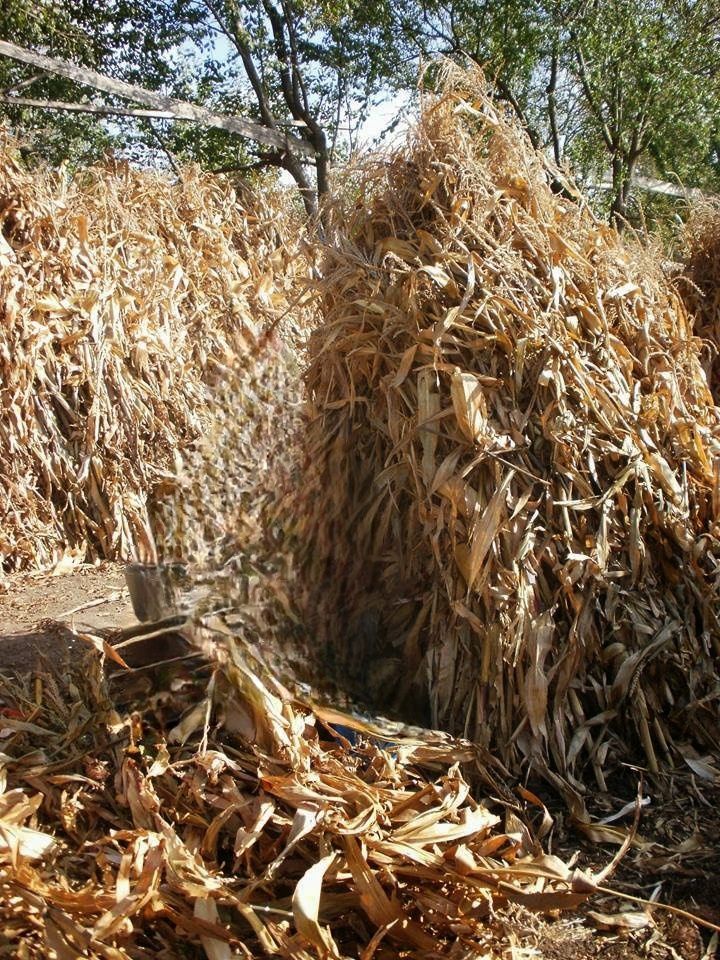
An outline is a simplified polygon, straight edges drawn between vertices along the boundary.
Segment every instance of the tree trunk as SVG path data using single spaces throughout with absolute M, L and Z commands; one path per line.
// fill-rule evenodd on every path
M 554 160 L 559 167 L 562 161 L 562 153 L 557 118 L 557 101 L 556 97 L 558 70 L 558 55 L 557 46 L 554 44 L 551 62 L 551 70 L 549 82 L 546 89 L 549 120 Z
M 330 154 L 328 147 L 326 135 L 322 127 L 316 123 L 311 127 L 313 144 L 316 150 L 315 162 L 316 174 L 316 188 L 317 192 L 315 200 L 316 206 L 316 213 L 319 209 L 319 214 L 321 226 L 325 226 L 325 206 L 324 201 L 330 196 L 331 188 L 330 173 L 331 169 Z
M 622 156 L 618 151 L 612 158 L 612 200 L 609 220 L 619 233 L 623 232 L 626 225 L 627 197 L 628 178 Z
M 633 177 L 640 153 L 636 149 L 630 157 L 619 155 L 613 158 L 613 198 L 610 215 L 610 222 L 616 229 L 621 234 L 627 225 L 627 214 L 632 188 Z
M 288 154 L 284 160 L 283 166 L 288 171 L 295 181 L 297 185 L 302 198 L 306 213 L 310 219 L 314 219 L 318 213 L 318 196 L 315 188 L 308 177 L 305 169 L 302 163 L 295 156 Z

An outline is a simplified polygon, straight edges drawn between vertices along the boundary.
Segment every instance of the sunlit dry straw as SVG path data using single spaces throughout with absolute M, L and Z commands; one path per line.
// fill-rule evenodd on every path
M 406 148 L 370 167 L 355 199 L 336 211 L 336 233 L 327 249 L 321 285 L 325 323 L 315 336 L 307 382 L 313 405 L 308 436 L 309 492 L 298 516 L 305 607 L 330 662 L 363 696 L 489 744 L 516 771 L 530 762 L 560 772 L 565 783 L 593 778 L 604 787 L 606 771 L 621 757 L 641 757 L 651 770 L 676 756 L 676 741 L 717 746 L 718 540 L 720 431 L 688 315 L 661 270 L 623 245 L 616 233 L 549 189 L 553 175 L 522 133 L 486 94 L 482 76 L 446 70 L 444 96 L 427 101 L 419 128 Z
M 1 682 L 3 754 L 0 766 L 0 936 L 26 959 L 85 957 L 108 960 L 187 956 L 226 960 L 232 957 L 332 958 L 370 956 L 380 959 L 478 954 L 504 934 L 494 912 L 510 902 L 543 912 L 574 908 L 594 890 L 592 879 L 541 851 L 511 796 L 511 809 L 471 791 L 459 765 L 466 763 L 491 797 L 499 791 L 479 749 L 441 734 L 391 734 L 392 740 L 361 736 L 354 746 L 332 730 L 338 711 L 327 716 L 290 696 L 251 654 L 223 631 L 226 652 L 202 678 L 177 675 L 172 688 L 133 713 L 118 713 L 102 680 L 95 651 L 62 682 L 45 675 L 32 684 Z M 538 799 L 526 794 L 548 831 L 551 821 Z M 199 632 L 213 635 L 210 623 Z
M 695 318 L 695 333 L 709 342 L 709 360 L 707 364 L 712 391 L 717 400 L 720 384 L 720 372 L 718 364 L 718 351 L 720 347 L 720 203 L 705 202 L 697 205 L 692 211 L 685 230 L 686 262 L 682 274 L 678 279 L 678 287 L 688 308 Z
M 290 334 L 304 263 L 298 255 L 301 231 L 286 200 L 268 190 L 261 199 L 189 168 L 176 183 L 162 173 L 136 172 L 121 163 L 76 173 L 24 172 L 14 159 L 12 145 L 6 145 L 0 157 L 0 482 L 0 566 L 7 570 L 51 566 L 68 550 L 80 556 L 154 559 L 154 505 L 175 498 L 180 476 L 204 463 L 219 468 L 221 454 L 209 448 L 227 433 L 228 417 L 236 424 L 265 404 L 252 369 L 259 353 L 274 355 L 263 338 L 280 320 L 282 332 Z M 202 488 L 202 519 L 221 513 L 222 482 L 209 478 Z M 182 554 L 188 545 L 182 537 L 202 535 L 195 514 L 181 529 L 159 531 L 180 540 L 172 549 Z M 240 465 L 232 481 L 242 484 Z M 244 393 L 253 394 L 243 409 Z

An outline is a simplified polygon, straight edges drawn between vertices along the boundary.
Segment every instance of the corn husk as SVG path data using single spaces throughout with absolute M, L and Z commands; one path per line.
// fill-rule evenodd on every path
M 716 658 L 720 645 L 717 617 L 719 427 L 691 322 L 674 289 L 650 259 L 627 246 L 585 209 L 553 193 L 548 184 L 558 176 L 486 93 L 481 75 L 446 69 L 443 97 L 426 100 L 420 125 L 405 148 L 369 167 L 353 201 L 338 210 L 319 285 L 324 321 L 311 342 L 308 496 L 296 509 L 301 568 L 298 590 L 323 660 L 361 697 L 487 744 L 512 770 L 556 771 L 566 783 L 606 782 L 606 774 L 621 757 L 637 759 L 652 770 L 675 758 L 674 742 L 689 739 L 713 749 L 718 741 Z

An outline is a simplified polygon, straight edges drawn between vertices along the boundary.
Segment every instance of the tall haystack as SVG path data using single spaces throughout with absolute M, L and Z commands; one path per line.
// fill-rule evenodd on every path
M 212 446 L 218 433 L 226 435 L 228 418 L 236 425 L 250 404 L 260 407 L 256 383 L 245 375 L 264 346 L 264 340 L 296 298 L 299 233 L 286 204 L 239 193 L 228 181 L 187 169 L 177 181 L 161 173 L 139 172 L 114 163 L 75 174 L 24 171 L 14 160 L 11 144 L 0 155 L 0 488 L 0 570 L 53 565 L 67 550 L 86 557 L 154 557 L 155 507 L 162 503 L 163 537 L 179 539 L 171 551 L 183 553 L 192 523 L 181 523 L 166 506 L 177 498 L 185 463 L 220 462 Z M 223 508 L 208 495 L 224 498 L 223 482 L 243 485 L 237 474 L 204 483 L 199 511 L 210 526 Z
M 710 354 L 706 362 L 712 391 L 717 401 L 720 389 L 720 202 L 702 202 L 693 209 L 685 230 L 686 260 L 683 272 L 679 280 L 679 289 L 688 308 L 694 316 L 696 335 L 708 341 Z
M 356 692 L 388 710 L 425 715 L 432 725 L 465 733 L 494 748 L 512 769 L 547 764 L 570 780 L 594 773 L 599 784 L 617 757 L 641 755 L 654 770 L 686 742 L 715 747 L 718 742 L 718 539 L 720 427 L 686 311 L 661 273 L 585 210 L 551 192 L 545 160 L 532 152 L 521 130 L 486 96 L 481 77 L 450 72 L 442 99 L 428 101 L 408 148 L 368 169 L 354 201 L 338 213 L 336 241 L 327 248 L 322 291 L 325 322 L 314 338 L 308 380 L 311 402 L 307 458 L 311 480 L 298 524 L 305 607 L 324 657 Z

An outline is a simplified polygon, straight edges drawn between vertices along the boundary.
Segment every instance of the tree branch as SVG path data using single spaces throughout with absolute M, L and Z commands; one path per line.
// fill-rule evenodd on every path
M 267 92 L 248 43 L 239 5 L 236 0 L 228 0 L 226 7 L 229 24 L 224 21 L 212 0 L 202 0 L 240 56 L 245 73 L 253 90 L 261 117 L 266 125 L 272 129 L 277 129 L 279 123 L 272 112 Z M 247 169 L 259 169 L 269 165 L 285 168 L 294 179 L 299 189 L 308 216 L 313 217 L 317 214 L 317 202 L 314 189 L 301 160 L 294 153 L 274 151 L 260 157 L 257 163 L 250 165 Z M 316 150 L 308 137 L 303 137 L 302 143 L 307 145 L 305 152 L 316 160 Z M 300 119 L 291 109 L 291 114 L 296 121 Z
M 156 110 L 170 113 L 174 119 L 188 120 L 204 126 L 222 129 L 234 134 L 244 136 L 270 146 L 309 155 L 314 153 L 313 146 L 295 136 L 287 136 L 260 124 L 242 118 L 219 115 L 197 105 L 165 96 L 135 85 L 116 80 L 93 70 L 62 60 L 45 56 L 4 41 L 0 41 L 0 54 L 108 93 L 143 104 Z
M 305 91 L 300 76 L 299 64 L 293 60 L 292 49 L 292 25 L 285 14 L 276 8 L 271 0 L 261 0 L 269 20 L 273 37 L 276 57 L 278 61 L 281 87 L 287 108 L 295 119 L 303 121 L 306 126 L 305 139 L 312 145 L 315 157 L 317 180 L 317 194 L 321 197 L 330 192 L 329 168 L 329 157 L 325 132 L 321 125 L 309 110 Z
M 160 133 L 156 130 L 151 121 L 148 120 L 147 125 L 153 138 L 164 154 L 171 168 L 177 177 L 181 178 L 181 169 L 174 155 L 167 145 Z
M 576 44 L 575 57 L 578 67 L 579 77 L 587 103 L 600 125 L 601 134 L 608 150 L 612 153 L 615 151 L 615 144 L 606 120 L 599 105 L 594 97 L 587 72 L 587 68 L 584 56 L 576 38 L 572 37 Z
M 261 0 L 270 24 L 273 38 L 274 53 L 278 63 L 278 69 L 281 88 L 286 105 L 295 120 L 307 120 L 303 110 L 303 106 L 297 97 L 292 78 L 290 62 L 284 33 L 283 18 L 270 0 Z
M 281 0 L 281 5 L 287 26 L 290 46 L 292 67 L 293 81 L 296 97 L 301 96 L 304 110 L 307 115 L 310 116 L 310 110 L 309 99 L 306 86 L 300 68 L 300 59 L 298 51 L 297 33 L 292 11 L 286 0 Z
M 50 100 L 40 100 L 0 94 L 0 102 L 12 106 L 33 108 L 57 111 L 87 113 L 102 116 L 122 116 L 147 119 L 178 119 L 173 113 L 166 111 L 125 108 L 102 104 L 78 103 Z
M 542 143 L 541 138 L 538 132 L 529 121 L 521 105 L 512 92 L 507 82 L 497 75 L 493 81 L 502 99 L 506 100 L 512 107 L 527 133 L 534 149 L 540 149 Z
M 245 39 L 245 31 L 236 0 L 232 0 L 228 5 L 232 25 L 231 29 L 225 29 L 225 33 L 236 48 L 241 58 L 246 75 L 254 91 L 261 117 L 267 126 L 274 129 L 277 125 L 269 104 L 266 91 L 259 75 L 248 44 Z M 219 15 L 212 4 L 211 0 L 205 0 L 207 7 L 218 21 L 222 23 Z
M 36 73 L 29 77 L 19 81 L 13 84 L 1 92 L 5 95 L 10 95 L 26 88 L 34 84 L 38 80 L 45 76 L 44 72 Z
M 558 63 L 559 57 L 557 40 L 554 40 L 551 58 L 551 66 L 549 82 L 546 89 L 549 121 L 555 163 L 560 167 L 562 158 L 557 116 L 557 97 L 556 97 L 558 73 Z

